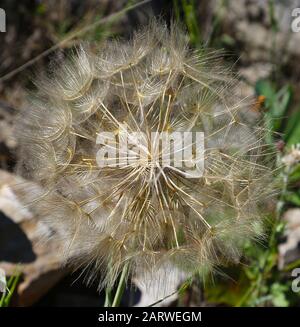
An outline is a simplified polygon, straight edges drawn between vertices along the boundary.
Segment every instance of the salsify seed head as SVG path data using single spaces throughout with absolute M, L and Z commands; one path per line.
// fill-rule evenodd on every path
M 37 93 L 31 97 L 29 109 L 22 112 L 17 127 L 19 143 L 19 172 L 40 186 L 25 186 L 21 192 L 34 210 L 38 210 L 41 220 L 54 230 L 49 237 L 57 239 L 62 245 L 66 260 L 76 267 L 85 267 L 89 282 L 99 276 L 100 287 L 112 286 L 125 266 L 129 276 L 153 273 L 165 265 L 174 266 L 188 274 L 212 269 L 217 266 L 239 261 L 244 241 L 261 236 L 262 208 L 266 199 L 273 194 L 273 150 L 264 142 L 266 130 L 251 109 L 251 101 L 241 100 L 238 95 L 239 83 L 229 68 L 222 61 L 222 53 L 203 49 L 196 51 L 189 48 L 186 34 L 173 22 L 169 28 L 161 22 L 153 21 L 150 25 L 134 34 L 130 40 L 111 40 L 97 48 L 93 45 L 84 44 L 76 48 L 72 54 L 54 67 L 51 72 L 36 81 Z M 150 136 L 152 132 L 165 133 L 203 132 L 203 171 L 201 176 L 188 176 L 186 168 L 161 164 L 166 149 L 160 149 L 152 158 L 149 152 Z M 123 165 L 99 165 L 96 158 L 99 150 L 98 136 L 108 132 L 120 137 L 109 142 L 111 148 L 118 145 L 125 135 L 134 145 L 129 155 L 123 156 Z M 147 152 L 146 160 L 132 160 L 132 155 L 140 151 Z M 143 133 L 142 141 L 137 139 L 135 133 Z M 177 151 L 185 151 L 184 146 Z M 190 163 L 198 163 L 192 158 Z

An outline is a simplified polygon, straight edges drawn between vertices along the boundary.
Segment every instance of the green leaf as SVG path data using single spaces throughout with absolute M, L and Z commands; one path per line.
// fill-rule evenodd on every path
M 263 95 L 265 98 L 265 106 L 267 110 L 267 118 L 272 120 L 272 129 L 277 132 L 280 128 L 282 123 L 282 119 L 286 113 L 290 105 L 292 98 L 293 94 L 292 87 L 289 85 L 284 86 L 277 92 L 275 88 L 270 81 L 265 80 L 261 80 L 256 83 L 255 91 L 259 95 Z
M 300 143 L 300 108 L 290 116 L 288 123 L 284 132 L 285 133 L 285 137 L 284 138 L 287 146 L 289 147 L 294 144 Z
M 285 292 L 286 292 L 288 291 L 288 287 L 279 283 L 275 283 L 271 286 L 271 290 L 272 300 L 273 304 L 278 307 L 288 307 L 289 305 L 289 303 L 286 297 Z
M 260 80 L 256 83 L 255 90 L 258 95 L 261 95 L 265 96 L 266 100 L 265 104 L 266 104 L 267 107 L 270 107 L 275 99 L 276 95 L 275 89 L 274 88 L 270 82 L 265 80 Z
M 253 284 L 252 282 L 245 273 L 241 266 L 237 266 L 227 275 L 231 278 L 227 278 L 224 276 L 220 276 L 211 283 L 208 282 L 205 286 L 204 291 L 206 300 L 211 303 L 217 304 L 223 304 L 231 306 L 238 306 L 242 298 L 246 295 L 247 304 L 251 302 L 251 291 L 253 288 Z
M 293 93 L 292 90 L 291 86 L 287 85 L 280 89 L 281 90 L 277 92 L 273 106 L 272 110 L 272 114 L 274 117 L 281 118 L 286 112 L 291 102 Z
M 298 193 L 294 192 L 289 192 L 287 193 L 286 193 L 284 197 L 286 202 L 292 203 L 293 204 L 297 206 L 300 206 L 300 195 Z
M 15 272 L 9 279 L 7 282 L 7 287 L 8 291 L 7 293 L 3 293 L 0 299 L 0 307 L 8 307 L 10 303 L 11 299 L 12 296 L 16 288 L 21 275 L 19 271 L 19 267 L 18 266 Z
M 294 183 L 300 181 L 300 164 L 297 164 L 294 168 L 292 172 L 289 175 L 289 183 Z

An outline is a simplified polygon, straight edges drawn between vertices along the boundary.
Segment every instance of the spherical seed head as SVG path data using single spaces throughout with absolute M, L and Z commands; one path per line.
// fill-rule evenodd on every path
M 154 21 L 127 41 L 109 41 L 96 52 L 92 46 L 82 45 L 46 78 L 37 81 L 38 93 L 31 101 L 30 108 L 21 114 L 17 130 L 20 146 L 19 170 L 26 177 L 40 184 L 46 192 L 31 189 L 25 193 L 37 199 L 30 204 L 41 213 L 41 219 L 55 231 L 51 236 L 62 243 L 66 260 L 78 267 L 85 267 L 89 281 L 100 275 L 100 287 L 113 285 L 125 265 L 130 275 L 154 272 L 165 264 L 173 265 L 189 274 L 210 269 L 216 266 L 239 260 L 241 249 L 245 241 L 261 234 L 261 205 L 272 192 L 272 155 L 264 141 L 266 129 L 258 123 L 249 101 L 241 101 L 237 95 L 239 84 L 229 68 L 223 65 L 220 52 L 204 50 L 194 51 L 189 48 L 186 34 L 173 22 L 169 30 L 163 23 Z M 197 148 L 196 140 L 185 144 L 180 136 L 197 132 L 201 134 L 204 148 Z M 111 160 L 101 165 L 97 159 L 100 150 L 106 148 Z M 161 146 L 161 135 L 171 135 L 173 147 Z M 178 159 L 177 166 L 166 160 L 174 148 L 173 160 Z M 189 158 L 183 155 L 191 149 Z M 120 145 L 128 144 L 126 151 Z M 100 141 L 109 134 L 105 142 Z M 203 157 L 197 156 L 197 149 Z

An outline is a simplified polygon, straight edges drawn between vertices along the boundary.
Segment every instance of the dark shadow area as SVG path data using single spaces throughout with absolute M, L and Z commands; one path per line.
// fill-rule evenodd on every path
M 55 307 L 103 307 L 105 299 L 105 291 L 97 292 L 97 284 L 96 282 L 89 286 L 86 285 L 83 281 L 83 277 L 79 277 L 80 272 L 76 272 L 67 276 L 62 280 L 45 295 L 35 306 L 40 307 L 48 307 L 46 306 Z M 122 299 L 121 306 L 125 307 L 132 306 L 138 303 L 140 299 L 141 295 L 140 291 L 135 287 L 128 287 L 125 291 Z
M 0 261 L 5 261 L 15 263 L 29 263 L 35 261 L 36 257 L 35 253 L 33 251 L 32 246 L 30 241 L 20 227 L 9 218 L 2 212 L 0 210 Z

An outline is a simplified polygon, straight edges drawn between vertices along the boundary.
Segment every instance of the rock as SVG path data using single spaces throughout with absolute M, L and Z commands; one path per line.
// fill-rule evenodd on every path
M 33 304 L 37 301 L 69 271 L 66 269 L 62 268 L 63 260 L 59 250 L 59 244 L 55 244 L 50 241 L 46 243 L 41 242 L 39 235 L 41 229 L 48 229 L 38 221 L 38 217 L 32 215 L 32 213 L 19 202 L 13 190 L 13 186 L 24 181 L 20 178 L 6 172 L 0 170 L 0 268 L 4 269 L 8 276 L 14 274 L 18 268 L 21 271 L 22 277 L 17 289 L 17 294 L 16 305 L 23 306 L 28 306 Z
M 272 69 L 271 64 L 266 64 L 258 63 L 246 67 L 242 67 L 239 71 L 240 75 L 250 84 L 253 85 L 258 81 L 256 80 L 267 78 L 270 74 Z
M 294 0 L 278 1 L 274 1 L 274 8 L 273 21 L 270 6 L 268 1 L 260 0 L 244 0 L 236 1 L 230 0 L 225 2 L 221 0 L 216 0 L 213 12 L 218 17 L 223 12 L 221 19 L 222 31 L 233 39 L 240 50 L 240 60 L 243 65 L 258 63 L 266 64 L 273 63 L 274 67 L 281 67 L 283 64 L 294 68 L 290 71 L 296 78 L 300 72 L 295 67 L 294 62 L 300 59 L 300 49 L 299 45 L 300 39 L 300 33 L 293 32 L 291 28 L 292 22 L 295 17 L 292 16 L 292 11 L 299 6 L 299 1 Z
M 285 232 L 286 236 L 286 241 L 279 245 L 279 268 L 281 269 L 288 264 L 300 259 L 300 250 L 299 246 L 300 242 L 300 209 L 298 208 L 296 209 L 290 209 L 284 214 L 283 219 L 287 223 Z
M 169 265 L 163 266 L 155 273 L 154 278 L 150 280 L 148 275 L 138 276 L 133 279 L 133 283 L 137 286 L 141 293 L 140 301 L 134 306 L 140 307 L 144 307 L 152 305 L 155 303 L 158 303 L 153 306 L 161 307 L 171 305 L 171 303 L 177 300 L 178 296 L 177 292 L 180 284 L 184 282 L 187 276 L 183 272 L 179 270 L 176 267 Z
M 0 268 L 0 293 L 5 293 L 6 291 L 6 275 L 4 270 Z

